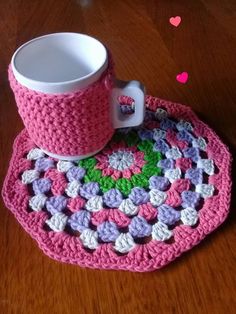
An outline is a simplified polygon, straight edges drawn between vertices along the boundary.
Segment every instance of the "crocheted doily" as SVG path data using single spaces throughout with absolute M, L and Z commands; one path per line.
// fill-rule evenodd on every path
M 105 148 L 97 155 L 78 162 L 59 161 L 46 156 L 30 139 L 25 129 L 15 139 L 13 155 L 3 189 L 3 199 L 20 223 L 31 236 L 36 239 L 41 249 L 49 256 L 60 261 L 93 268 L 112 269 L 121 269 L 133 271 L 149 271 L 162 267 L 195 245 L 224 221 L 229 211 L 231 184 L 230 175 L 231 157 L 227 148 L 207 125 L 200 121 L 188 107 L 148 96 L 146 100 L 147 109 L 144 123 L 140 128 L 118 130 Z

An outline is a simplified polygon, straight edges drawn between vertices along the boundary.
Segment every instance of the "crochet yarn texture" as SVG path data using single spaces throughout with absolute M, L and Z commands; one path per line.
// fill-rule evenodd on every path
M 41 249 L 49 256 L 60 261 L 93 268 L 110 269 L 119 269 L 142 272 L 154 270 L 163 267 L 185 251 L 190 249 L 221 224 L 227 216 L 229 209 L 231 186 L 230 173 L 231 157 L 227 148 L 207 125 L 200 121 L 188 107 L 148 96 L 146 100 L 147 109 L 144 124 L 139 128 L 118 130 L 105 148 L 96 155 L 78 162 L 59 161 L 45 155 L 30 139 L 26 130 L 21 131 L 14 144 L 14 150 L 7 176 L 4 183 L 3 196 L 5 203 L 28 233 L 37 241 Z
M 33 141 L 40 147 L 48 152 L 63 156 L 72 156 L 85 155 L 103 148 L 107 142 L 112 137 L 114 130 L 112 126 L 110 108 L 111 106 L 109 100 L 112 87 L 113 67 L 111 60 L 110 65 L 97 82 L 85 89 L 74 93 L 60 94 L 46 94 L 28 89 L 17 82 L 12 72 L 11 65 L 9 68 L 9 77 L 10 85 L 14 93 L 19 113 Z

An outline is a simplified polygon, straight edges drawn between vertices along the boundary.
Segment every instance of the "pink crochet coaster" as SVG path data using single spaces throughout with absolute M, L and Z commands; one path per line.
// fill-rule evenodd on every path
M 105 269 L 119 269 L 144 272 L 154 270 L 163 267 L 185 251 L 190 249 L 221 224 L 227 216 L 229 210 L 231 187 L 230 171 L 231 165 L 231 157 L 227 148 L 207 125 L 200 121 L 189 107 L 148 96 L 146 100 L 147 109 L 144 124 L 139 128 L 118 130 L 105 148 L 96 155 L 79 162 L 58 161 L 46 156 L 30 139 L 25 129 L 15 139 L 13 154 L 3 188 L 3 197 L 7 206 L 27 232 L 37 241 L 41 249 L 49 256 L 60 261 L 87 267 Z

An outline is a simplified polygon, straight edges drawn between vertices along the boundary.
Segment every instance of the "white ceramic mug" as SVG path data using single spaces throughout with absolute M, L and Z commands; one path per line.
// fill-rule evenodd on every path
M 106 70 L 109 62 L 107 50 L 103 44 L 96 39 L 84 34 L 72 33 L 55 33 L 36 38 L 24 44 L 16 50 L 11 61 L 11 67 L 15 78 L 18 83 L 32 91 L 34 91 L 48 95 L 59 95 L 77 92 L 89 88 L 93 83 L 97 82 Z M 140 125 L 143 121 L 145 108 L 145 90 L 143 85 L 137 81 L 132 81 L 126 82 L 114 79 L 114 86 L 109 96 L 109 108 L 106 109 L 111 112 L 111 120 L 112 128 L 120 128 Z M 22 108 L 24 104 L 20 98 L 15 88 L 11 85 L 14 91 L 20 114 L 29 134 L 38 146 L 44 150 L 47 154 L 55 158 L 67 160 L 78 160 L 93 155 L 103 148 L 110 138 L 107 138 L 106 143 L 103 141 L 99 147 L 94 147 L 93 151 L 86 151 L 86 153 L 80 153 L 80 150 L 73 150 L 73 154 L 60 153 L 62 150 L 51 149 L 47 150 L 47 145 L 43 143 L 38 135 L 34 132 L 35 124 L 26 117 Z M 119 95 L 125 95 L 134 99 L 135 105 L 135 112 L 131 115 L 123 115 L 120 111 L 118 99 Z M 98 133 L 102 131 L 101 127 L 97 124 Z M 83 139 L 81 138 L 77 140 L 79 144 Z M 89 141 L 84 133 L 84 139 Z M 46 141 L 51 141 L 49 136 Z M 77 106 L 83 106 L 82 103 Z M 67 139 L 64 139 L 65 145 Z

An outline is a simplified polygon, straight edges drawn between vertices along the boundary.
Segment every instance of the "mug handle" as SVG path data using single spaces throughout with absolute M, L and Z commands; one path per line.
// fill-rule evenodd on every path
M 145 88 L 143 84 L 138 81 L 133 80 L 131 81 L 124 81 L 115 79 L 114 85 L 111 96 L 112 98 L 111 103 L 112 101 L 112 119 L 114 128 L 121 128 L 137 126 L 143 123 L 145 112 Z M 130 115 L 121 113 L 120 106 L 118 98 L 123 95 L 130 97 L 134 100 L 135 109 L 134 113 Z

